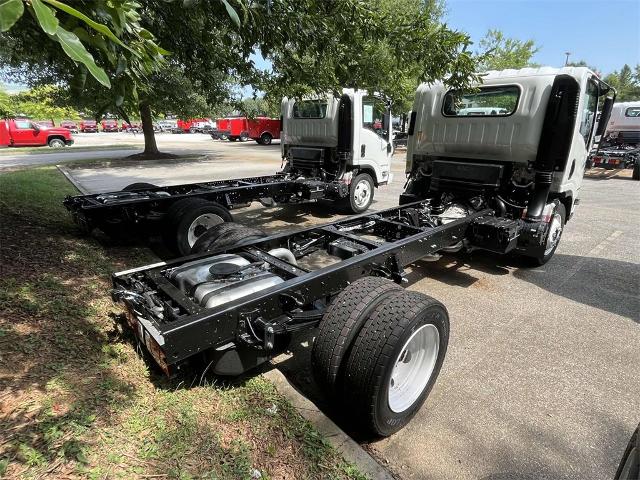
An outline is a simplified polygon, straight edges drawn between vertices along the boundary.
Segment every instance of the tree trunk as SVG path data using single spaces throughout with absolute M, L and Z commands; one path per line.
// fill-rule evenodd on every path
M 159 152 L 156 141 L 150 105 L 146 103 L 141 103 L 139 107 L 140 112 L 145 145 L 144 154 L 146 156 L 150 156 L 158 154 Z

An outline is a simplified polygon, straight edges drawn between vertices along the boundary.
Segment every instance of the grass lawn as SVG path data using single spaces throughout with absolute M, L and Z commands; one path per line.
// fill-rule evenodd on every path
M 202 380 L 197 374 L 170 381 L 155 371 L 138 355 L 133 337 L 114 322 L 122 313 L 109 299 L 110 272 L 154 261 L 152 253 L 143 247 L 103 246 L 91 237 L 81 237 L 61 204 L 65 195 L 77 192 L 53 166 L 11 172 L 0 175 L 0 440 L 0 478 L 169 478 L 262 479 L 364 478 L 319 435 L 266 380 L 256 376 L 233 386 L 222 386 L 212 378 Z

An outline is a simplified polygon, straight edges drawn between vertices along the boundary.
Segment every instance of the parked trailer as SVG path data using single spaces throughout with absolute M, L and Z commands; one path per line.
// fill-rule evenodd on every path
M 322 199 L 334 200 L 339 210 L 359 213 L 367 210 L 373 200 L 375 187 L 390 182 L 390 159 L 392 152 L 390 141 L 382 132 L 374 133 L 361 124 L 360 111 L 378 101 L 369 96 L 363 91 L 346 90 L 340 99 L 330 96 L 298 102 L 303 106 L 296 106 L 296 100 L 283 100 L 285 127 L 289 133 L 289 138 L 283 142 L 283 158 L 286 162 L 284 169 L 275 175 L 161 187 L 146 183 L 135 183 L 126 187 L 123 191 L 71 197 L 66 198 L 64 204 L 78 224 L 88 231 L 98 228 L 110 236 L 123 237 L 130 235 L 133 227 L 143 232 L 158 230 L 162 233 L 165 243 L 174 251 L 182 255 L 188 254 L 196 239 L 215 223 L 232 220 L 229 210 L 246 206 L 255 201 L 271 206 L 277 203 L 297 203 Z M 327 114 L 320 120 L 306 117 L 297 118 L 295 112 L 306 107 L 308 102 L 322 105 Z M 317 130 L 330 134 L 319 143 Z M 342 136 L 339 144 L 338 131 Z
M 438 377 L 449 340 L 449 317 L 444 305 L 431 297 L 401 289 L 407 266 L 436 252 L 478 249 L 523 255 L 538 265 L 547 262 L 557 249 L 565 223 L 576 206 L 585 161 L 593 136 L 595 113 L 600 98 L 613 90 L 586 67 L 490 72 L 476 90 L 469 92 L 452 91 L 440 84 L 419 87 L 410 121 L 407 169 L 410 180 L 399 207 L 360 215 L 294 232 L 266 236 L 255 229 L 231 223 L 215 225 L 198 239 L 189 256 L 113 274 L 113 299 L 125 305 L 127 322 L 159 366 L 170 376 L 190 364 L 202 365 L 218 375 L 240 375 L 288 348 L 293 332 L 316 330 L 310 359 L 317 383 L 347 416 L 371 434 L 390 435 L 402 428 L 421 407 Z M 458 114 L 460 98 L 489 107 L 504 107 L 508 113 L 475 117 Z M 323 118 L 324 105 L 303 105 L 308 115 Z M 610 110 L 613 98 L 605 99 L 603 112 Z
M 217 123 L 218 128 L 211 133 L 212 139 L 218 139 L 235 141 L 237 140 L 244 141 L 251 139 L 262 145 L 270 145 L 274 139 L 280 139 L 281 123 L 280 119 L 264 117 L 249 118 L 243 117 L 234 118 L 218 119 Z

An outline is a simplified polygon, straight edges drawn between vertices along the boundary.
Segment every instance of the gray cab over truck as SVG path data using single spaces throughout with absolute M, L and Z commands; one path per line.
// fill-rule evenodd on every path
M 472 92 L 453 91 L 440 84 L 419 86 L 411 116 L 407 162 L 408 183 L 398 207 L 356 215 L 342 220 L 293 232 L 270 235 L 233 223 L 217 224 L 201 235 L 188 256 L 113 274 L 113 299 L 125 306 L 126 320 L 157 365 L 170 376 L 191 364 L 201 365 L 217 375 L 240 375 L 287 349 L 295 332 L 307 331 L 314 336 L 311 364 L 318 384 L 354 424 L 374 435 L 390 435 L 402 428 L 423 404 L 434 384 L 444 361 L 449 338 L 449 317 L 444 305 L 431 297 L 402 289 L 406 267 L 436 252 L 474 248 L 526 256 L 538 265 L 549 260 L 557 248 L 567 219 L 574 213 L 579 197 L 584 166 L 594 133 L 595 112 L 601 104 L 605 115 L 611 109 L 613 90 L 586 67 L 490 72 Z M 307 159 L 326 170 L 333 162 L 326 148 L 340 155 L 341 137 L 332 132 L 326 146 L 319 126 L 316 140 L 305 153 L 291 152 L 293 159 Z M 359 148 L 364 144 L 352 136 L 349 143 Z M 321 104 L 314 115 L 322 117 Z M 350 114 L 357 117 L 353 102 Z
M 168 248 L 179 255 L 188 254 L 198 238 L 212 226 L 232 220 L 230 210 L 245 207 L 257 200 L 267 206 L 325 199 L 333 201 L 339 212 L 361 213 L 367 210 L 373 200 L 375 188 L 391 182 L 390 161 L 393 151 L 390 138 L 389 118 L 389 105 L 375 96 L 368 96 L 364 91 L 346 89 L 338 99 L 331 95 L 308 99 L 284 99 L 282 103 L 283 128 L 281 145 L 284 167 L 280 173 L 265 176 L 201 182 L 160 187 L 149 183 L 134 183 L 125 187 L 122 191 L 67 197 L 63 203 L 76 221 L 86 232 L 98 228 L 108 235 L 122 239 L 137 232 L 159 232 Z

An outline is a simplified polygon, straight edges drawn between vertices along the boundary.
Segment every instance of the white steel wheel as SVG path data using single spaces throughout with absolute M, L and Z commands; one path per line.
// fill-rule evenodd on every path
M 553 215 L 550 223 L 548 236 L 547 237 L 544 254 L 546 256 L 550 254 L 556 247 L 560 239 L 562 233 L 563 227 L 563 222 L 560 213 L 556 211 Z
M 359 180 L 355 187 L 354 192 L 354 202 L 358 209 L 365 208 L 370 203 L 372 190 L 369 180 L 364 178 Z
M 217 215 L 212 213 L 205 213 L 195 218 L 189 227 L 187 234 L 187 241 L 190 247 L 193 247 L 199 237 L 209 229 L 214 226 L 224 222 L 224 219 Z
M 400 413 L 408 409 L 420 398 L 430 379 L 437 361 L 440 341 L 440 336 L 436 327 L 431 324 L 426 324 L 416 330 L 406 342 L 397 358 L 389 381 L 388 398 L 389 407 L 393 412 Z

